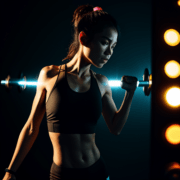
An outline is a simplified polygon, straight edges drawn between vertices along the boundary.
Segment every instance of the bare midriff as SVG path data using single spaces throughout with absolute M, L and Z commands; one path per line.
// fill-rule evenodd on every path
M 100 152 L 95 143 L 95 133 L 93 134 L 65 134 L 61 133 L 49 132 L 49 136 L 53 146 L 53 160 L 56 165 L 69 168 L 85 168 L 90 166 L 96 162 L 100 157 Z

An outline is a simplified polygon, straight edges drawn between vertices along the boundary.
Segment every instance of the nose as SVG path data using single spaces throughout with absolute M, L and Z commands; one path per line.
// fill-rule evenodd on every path
M 109 47 L 106 51 L 107 56 L 108 55 L 112 55 L 113 53 L 113 49 L 112 49 Z

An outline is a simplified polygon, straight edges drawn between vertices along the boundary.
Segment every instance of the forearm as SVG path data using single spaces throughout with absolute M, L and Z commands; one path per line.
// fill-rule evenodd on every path
M 26 155 L 27 155 L 36 139 L 38 135 L 38 131 L 34 132 L 32 132 L 30 133 L 29 129 L 24 126 L 21 131 L 19 135 L 19 136 L 15 150 L 11 161 L 8 167 L 8 169 L 12 170 L 12 171 L 16 172 L 19 167 L 24 159 Z
M 126 90 L 123 102 L 120 108 L 115 115 L 113 121 L 113 132 L 117 135 L 119 135 L 126 122 L 127 121 L 130 110 L 131 105 L 134 93 L 135 92 L 127 92 Z

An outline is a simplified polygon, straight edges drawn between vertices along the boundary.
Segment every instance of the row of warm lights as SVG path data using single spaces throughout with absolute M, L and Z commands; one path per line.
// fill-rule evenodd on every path
M 164 96 L 168 104 L 173 107 L 179 107 L 180 105 L 180 88 L 178 87 L 172 87 L 165 91 Z M 165 136 L 168 142 L 174 145 L 179 144 L 180 142 L 180 125 L 178 124 L 173 124 L 167 128 L 165 134 Z M 179 77 L 180 75 L 180 65 L 177 61 L 173 60 L 171 60 L 165 65 L 164 70 L 166 74 L 168 77 L 173 79 Z
M 165 96 L 164 94 L 166 100 L 168 104 L 174 107 L 176 107 L 180 106 L 180 88 L 178 87 L 172 87 L 174 88 L 170 88 L 165 92 Z M 177 61 L 173 60 L 170 61 L 165 65 L 164 70 L 166 74 L 168 77 L 173 79 L 179 77 L 180 75 L 180 65 Z
M 173 107 L 179 107 L 180 105 L 180 88 L 178 87 L 174 87 L 167 89 L 164 95 L 164 96 L 168 104 Z M 167 128 L 165 134 L 165 136 L 168 142 L 174 145 L 180 144 L 180 125 L 178 124 L 173 124 Z M 174 79 L 179 77 L 180 75 L 180 63 L 175 60 L 169 60 L 171 61 L 167 62 L 164 68 L 164 70 L 167 76 L 170 78 Z M 180 42 L 180 36 L 179 32 L 173 29 L 168 29 L 164 34 L 164 39 L 167 44 L 171 46 L 177 46 Z M 180 0 L 178 1 L 178 5 L 180 6 Z

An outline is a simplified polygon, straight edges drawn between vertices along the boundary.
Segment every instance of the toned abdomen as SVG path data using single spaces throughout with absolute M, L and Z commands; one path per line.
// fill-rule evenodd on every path
M 66 134 L 49 132 L 49 134 L 53 147 L 53 162 L 59 166 L 70 168 L 85 168 L 90 166 L 96 162 L 100 157 L 100 152 L 95 143 L 95 133 L 93 134 Z

